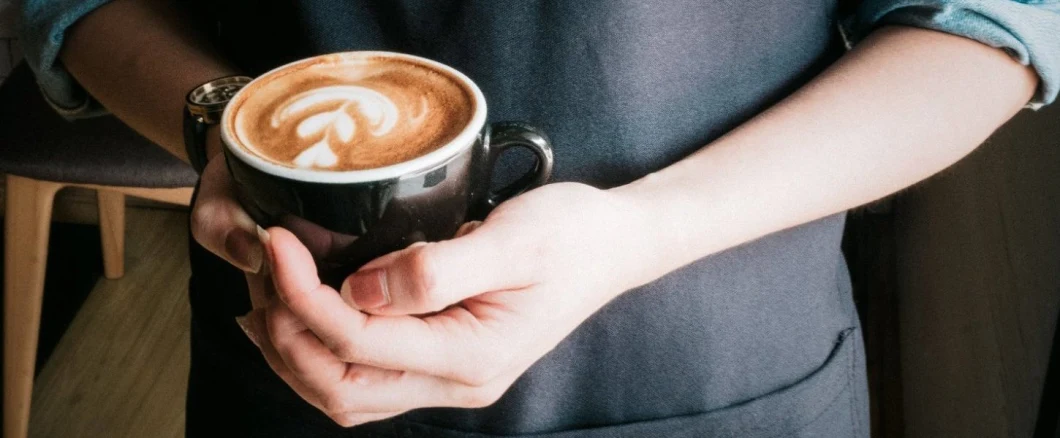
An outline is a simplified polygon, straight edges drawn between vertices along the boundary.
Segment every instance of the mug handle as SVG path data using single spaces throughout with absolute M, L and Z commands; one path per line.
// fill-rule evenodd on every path
M 499 122 L 491 125 L 483 132 L 480 147 L 482 170 L 481 186 L 486 188 L 484 194 L 476 204 L 476 212 L 471 216 L 481 219 L 499 204 L 528 190 L 544 185 L 550 178 L 553 165 L 553 153 L 550 141 L 542 131 L 523 123 L 515 122 Z M 535 154 L 536 162 L 533 168 L 510 184 L 495 190 L 489 188 L 497 160 L 507 150 L 513 147 L 526 148 Z

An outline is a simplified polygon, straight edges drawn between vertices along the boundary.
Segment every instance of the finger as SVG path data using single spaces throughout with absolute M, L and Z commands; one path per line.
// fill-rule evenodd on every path
M 338 386 L 327 388 L 328 391 L 308 385 L 288 366 L 283 354 L 278 351 L 268 333 L 267 313 L 263 310 L 256 310 L 246 316 L 248 334 L 258 346 L 270 368 L 302 398 L 319 410 L 330 415 L 337 415 L 346 414 L 345 406 L 329 406 L 327 400 L 330 391 L 343 389 Z M 391 376 L 395 375 L 393 371 L 384 370 L 362 365 L 348 364 L 350 368 L 347 373 L 348 381 L 352 382 L 357 385 L 363 385 L 374 380 L 385 381 Z M 395 416 L 395 411 L 384 411 L 377 415 L 387 414 Z M 370 410 L 360 414 L 377 414 Z
M 410 409 L 428 407 L 428 405 L 419 406 L 415 405 L 416 400 L 406 399 L 408 406 L 399 410 L 379 412 L 349 412 L 329 413 L 319 391 L 308 387 L 287 367 L 282 357 L 272 344 L 267 334 L 265 310 L 255 310 L 245 316 L 241 325 L 261 351 L 267 363 L 274 372 L 305 401 L 326 414 L 340 425 L 348 427 L 388 418 L 399 415 Z M 440 402 L 429 403 L 430 406 L 444 406 L 445 394 L 453 394 L 458 392 L 451 389 L 445 393 L 435 393 L 432 397 Z M 361 401 L 362 409 L 372 405 Z M 366 388 L 355 388 L 365 393 Z M 392 388 L 384 393 L 394 393 Z M 388 382 L 385 378 L 379 382 Z M 352 402 L 343 404 L 352 406 Z M 360 381 L 362 385 L 366 382 Z M 338 387 L 334 389 L 344 389 Z
M 527 367 L 521 367 L 509 371 L 482 385 L 470 385 L 442 378 L 415 373 L 406 373 L 402 379 L 375 381 L 365 385 L 358 390 L 348 392 L 347 405 L 358 409 L 385 406 L 380 402 L 385 399 L 391 401 L 403 411 L 423 408 L 442 407 L 469 408 L 482 408 L 495 403 L 510 387 L 513 382 L 525 371 Z
M 273 347 L 274 338 L 262 342 L 271 351 L 265 356 L 274 358 L 277 354 L 283 363 L 276 368 L 283 370 L 286 365 L 300 393 L 308 395 L 319 408 L 338 421 L 336 413 L 361 414 L 353 417 L 383 419 L 411 409 L 434 407 L 457 407 L 472 408 L 488 406 L 497 400 L 518 376 L 525 372 L 529 365 L 511 369 L 496 378 L 478 385 L 472 385 L 436 376 L 412 372 L 401 372 L 354 364 L 350 364 L 345 376 L 336 382 L 328 382 L 324 388 L 313 387 L 311 382 L 316 379 L 308 379 L 289 367 L 292 362 L 317 361 L 324 349 L 319 340 L 309 339 L 306 348 L 295 348 L 285 352 L 283 347 Z M 296 322 L 282 322 L 281 325 L 290 324 L 289 330 L 305 330 Z M 275 317 L 270 316 L 264 321 L 276 321 Z M 294 317 L 292 313 L 282 318 Z
M 483 221 L 471 221 L 463 224 L 457 231 L 453 237 L 456 238 L 469 234 L 480 226 L 482 225 Z
M 446 323 L 432 322 L 409 316 L 377 316 L 365 314 L 347 305 L 335 290 L 321 283 L 308 251 L 293 234 L 281 228 L 271 228 L 266 232 L 271 236 L 265 245 L 277 295 L 294 315 L 336 356 L 344 362 L 356 363 L 388 369 L 410 371 L 447 377 L 459 378 L 462 368 L 457 366 L 476 349 L 472 348 L 481 332 L 470 313 L 462 309 L 446 314 Z
M 393 411 L 395 412 L 375 413 L 348 413 L 338 414 L 331 417 L 336 423 L 343 427 L 351 427 L 385 419 L 397 416 L 402 414 L 406 411 Z
M 277 302 L 269 311 L 266 321 L 269 341 L 293 376 L 306 387 L 312 396 L 328 414 L 349 412 L 366 413 L 384 413 L 425 407 L 444 406 L 452 401 L 455 393 L 458 398 L 466 398 L 463 393 L 470 390 L 467 386 L 455 381 L 419 373 L 384 369 L 360 364 L 344 363 L 334 356 L 326 346 L 308 330 L 282 302 Z
M 241 323 L 248 336 L 261 351 L 266 362 L 273 371 L 291 388 L 302 398 L 319 410 L 324 410 L 316 394 L 312 391 L 295 376 L 285 364 L 268 337 L 265 320 L 265 310 L 254 310 L 244 317 L 245 325 Z
M 287 367 L 303 383 L 329 408 L 329 412 L 345 412 L 350 410 L 340 406 L 328 406 L 329 395 L 343 386 L 360 386 L 369 382 L 400 378 L 403 372 L 344 362 L 337 357 L 281 302 L 276 302 L 267 313 L 266 325 L 269 340 Z
M 520 243 L 485 224 L 471 227 L 467 234 L 452 240 L 433 243 L 404 250 L 398 256 L 390 258 L 387 264 L 370 264 L 371 268 L 363 269 L 347 278 L 341 288 L 342 296 L 353 306 L 373 314 L 384 315 L 423 314 L 438 311 L 467 298 L 494 291 L 520 289 L 531 285 L 533 266 L 526 261 L 535 262 L 519 250 Z
M 239 205 L 235 198 L 230 176 L 228 175 L 223 156 L 218 156 L 209 163 L 203 172 L 198 195 L 191 213 L 191 230 L 195 240 L 208 250 L 246 272 L 258 272 L 261 268 L 263 257 L 263 251 L 258 237 L 256 224 Z
M 263 264 L 262 272 L 256 273 L 245 273 L 252 309 L 263 309 L 268 306 L 269 302 L 275 295 L 275 290 L 270 279 L 263 271 L 267 271 L 267 265 Z

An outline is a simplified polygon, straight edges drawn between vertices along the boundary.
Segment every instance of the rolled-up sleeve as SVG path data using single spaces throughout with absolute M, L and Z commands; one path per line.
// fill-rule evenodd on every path
M 81 18 L 111 0 L 21 0 L 21 22 L 20 35 L 25 54 L 26 61 L 35 73 L 42 92 L 52 106 L 62 115 L 69 118 L 84 117 L 104 113 L 102 107 L 81 87 L 73 79 L 58 59 L 66 31 Z
M 1037 106 L 1055 101 L 1060 86 L 1060 0 L 864 0 L 854 12 L 841 19 L 840 26 L 849 42 L 854 45 L 879 25 L 898 24 L 931 29 L 962 36 L 1005 50 L 1018 61 L 1035 69 L 1040 78 L 1039 87 L 1030 105 Z M 68 118 L 101 113 L 101 108 L 72 78 L 57 59 L 67 29 L 81 18 L 111 0 L 22 0 L 22 37 L 28 63 L 37 75 L 42 91 L 56 109 Z
M 1029 106 L 1035 108 L 1054 101 L 1060 88 L 1060 0 L 864 0 L 853 13 L 840 19 L 841 28 L 849 44 L 855 44 L 878 26 L 892 24 L 920 27 L 962 36 L 1004 50 L 1021 63 L 1032 67 L 1040 77 L 1039 87 Z

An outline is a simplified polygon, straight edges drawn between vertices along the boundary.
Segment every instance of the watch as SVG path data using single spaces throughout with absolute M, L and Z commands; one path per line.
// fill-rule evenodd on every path
M 236 93 L 253 79 L 247 76 L 235 75 L 223 77 L 209 81 L 191 90 L 186 96 L 183 117 L 183 126 L 185 147 L 190 163 L 197 173 L 201 174 L 207 162 L 206 149 L 206 132 L 209 126 L 220 123 L 224 109 Z

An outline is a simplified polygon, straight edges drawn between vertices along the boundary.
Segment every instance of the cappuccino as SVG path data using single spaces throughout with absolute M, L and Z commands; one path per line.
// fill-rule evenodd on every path
M 422 241 L 438 241 L 451 238 L 464 222 L 484 219 L 490 210 L 503 201 L 547 182 L 554 160 L 549 141 L 542 132 L 521 122 L 486 123 L 487 104 L 481 91 L 471 79 L 449 66 L 413 55 L 385 52 L 348 52 L 312 57 L 279 67 L 250 82 L 231 99 L 221 119 L 221 140 L 236 199 L 251 218 L 263 227 L 283 226 L 296 235 L 313 255 L 322 282 L 338 288 L 344 278 L 372 259 Z M 503 153 L 518 147 L 534 153 L 537 164 L 508 185 L 494 189 L 491 184 L 494 167 Z
M 374 169 L 408 161 L 424 155 L 449 143 L 468 127 L 477 109 L 475 95 L 464 82 L 447 72 L 411 57 L 381 56 L 371 52 L 353 52 L 315 57 L 272 71 L 253 81 L 230 105 L 225 122 L 237 146 L 264 160 L 290 168 L 326 171 L 342 171 Z

